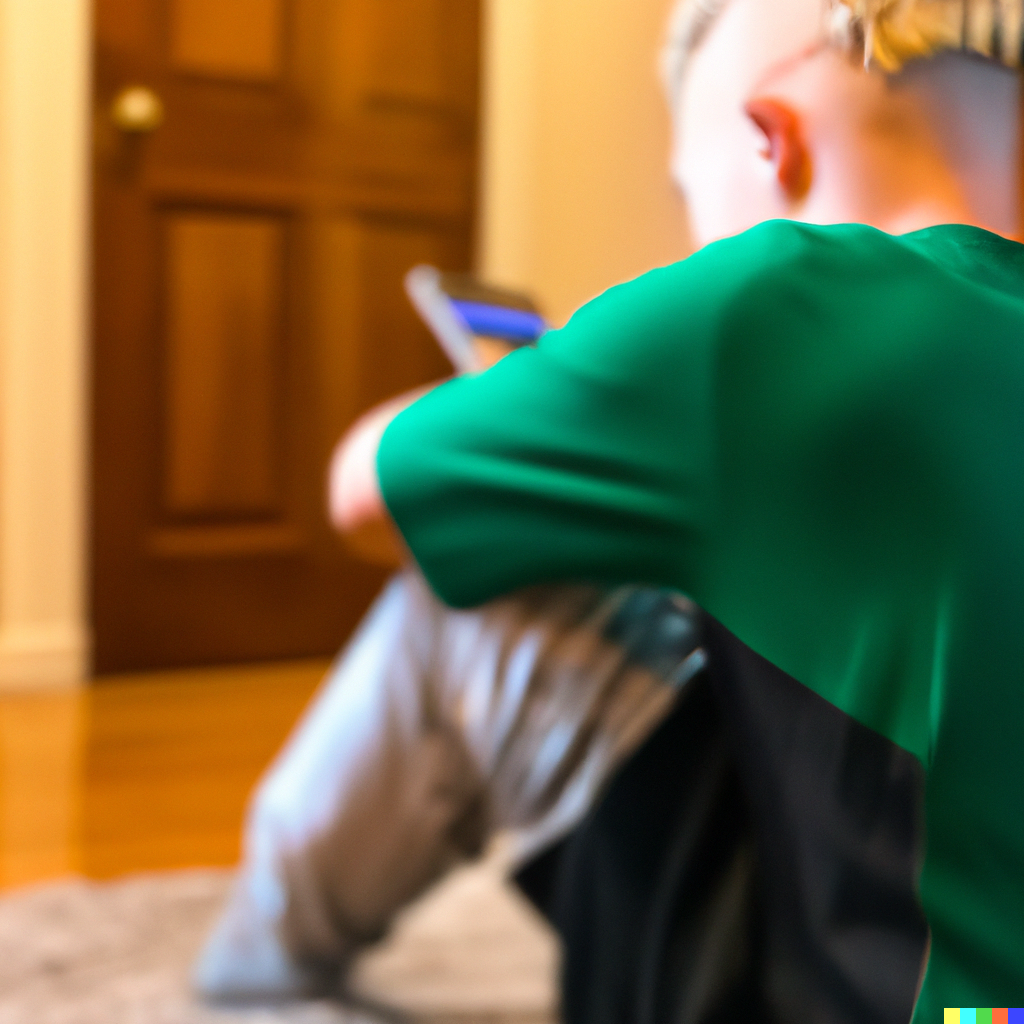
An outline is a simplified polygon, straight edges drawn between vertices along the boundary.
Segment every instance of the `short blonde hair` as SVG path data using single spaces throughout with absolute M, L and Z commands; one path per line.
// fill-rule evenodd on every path
M 898 71 L 907 62 L 950 50 L 972 53 L 1014 68 L 1021 67 L 1024 39 L 1024 0 L 828 0 L 830 30 L 836 42 L 863 58 L 865 66 L 876 65 L 886 72 Z
M 867 66 L 895 73 L 911 60 L 928 57 L 945 50 L 970 52 L 1019 69 L 1024 61 L 1024 0 L 822 0 L 827 39 Z M 671 105 L 677 104 L 687 62 L 730 0 L 679 0 L 671 15 L 661 62 L 663 80 Z

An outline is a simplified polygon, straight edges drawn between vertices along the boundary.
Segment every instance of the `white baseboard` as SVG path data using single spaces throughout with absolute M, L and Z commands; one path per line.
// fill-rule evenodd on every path
M 9 625 L 0 629 L 0 692 L 10 692 L 72 688 L 83 685 L 87 677 L 89 661 L 89 643 L 86 629 L 65 623 L 41 623 Z

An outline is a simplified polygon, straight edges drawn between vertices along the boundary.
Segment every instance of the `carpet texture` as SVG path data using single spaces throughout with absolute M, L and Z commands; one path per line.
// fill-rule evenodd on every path
M 541 920 L 502 882 L 498 867 L 488 862 L 458 870 L 403 915 L 388 940 L 366 954 L 358 964 L 351 985 L 360 997 L 360 1007 L 323 1001 L 269 1006 L 206 1006 L 192 998 L 188 984 L 189 966 L 231 883 L 229 872 L 193 871 L 135 877 L 112 883 L 66 882 L 12 893 L 0 899 L 0 1024 L 368 1024 L 405 1019 L 441 1024 L 543 1024 L 554 1021 L 556 944 Z

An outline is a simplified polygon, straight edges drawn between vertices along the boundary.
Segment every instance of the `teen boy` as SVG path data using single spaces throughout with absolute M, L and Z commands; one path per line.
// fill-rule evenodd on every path
M 919 882 L 932 942 L 915 1020 L 935 1020 L 945 1005 L 1013 1001 L 1024 987 L 1024 780 L 1017 761 L 1023 717 L 1024 479 L 1019 470 L 1024 413 L 1024 249 L 1007 237 L 1017 230 L 1017 130 L 1021 23 L 1020 4 L 981 0 L 832 3 L 824 16 L 817 0 L 686 3 L 676 76 L 678 144 L 676 166 L 701 237 L 724 239 L 683 262 L 612 291 L 582 309 L 566 328 L 477 378 L 451 382 L 395 416 L 394 407 L 358 428 L 341 486 L 349 528 L 383 533 L 393 521 L 432 587 L 450 604 L 472 605 L 523 585 L 555 580 L 641 581 L 686 591 L 754 650 L 836 706 L 912 753 L 925 766 L 927 851 Z

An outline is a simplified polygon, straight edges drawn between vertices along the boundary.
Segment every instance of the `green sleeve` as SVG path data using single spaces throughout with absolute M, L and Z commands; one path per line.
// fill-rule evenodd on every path
M 526 583 L 559 579 L 673 581 L 676 556 L 686 556 L 679 534 L 699 535 L 707 504 L 707 334 L 679 317 L 677 303 L 667 299 L 690 286 L 687 274 L 673 266 L 610 292 L 580 310 L 564 329 L 548 334 L 536 348 L 516 352 L 479 377 L 454 379 L 397 417 L 384 436 L 377 465 L 387 506 L 433 588 L 450 605 L 469 606 Z

